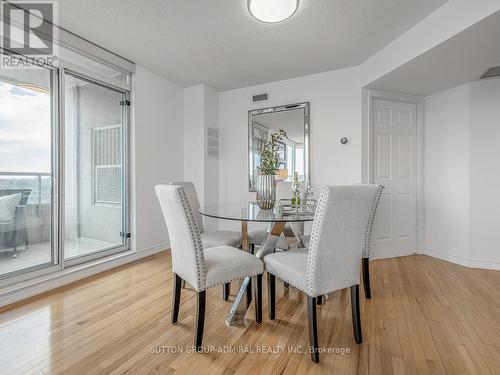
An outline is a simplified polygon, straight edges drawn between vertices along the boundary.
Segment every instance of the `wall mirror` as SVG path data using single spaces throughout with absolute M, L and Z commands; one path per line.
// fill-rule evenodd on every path
M 276 178 L 291 182 L 296 171 L 300 180 L 309 180 L 309 102 L 304 103 L 292 104 L 248 111 L 248 119 L 249 159 L 248 164 L 249 168 L 248 172 L 249 176 L 249 191 L 256 191 L 257 179 L 258 179 L 260 162 L 260 152 L 264 141 L 273 133 L 280 129 L 284 130 L 287 134 L 289 138 L 282 140 L 279 155 L 280 166 Z

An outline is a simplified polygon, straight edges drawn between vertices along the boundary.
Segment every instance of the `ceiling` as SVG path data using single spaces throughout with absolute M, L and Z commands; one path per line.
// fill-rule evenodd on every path
M 476 80 L 491 67 L 500 66 L 500 11 L 495 13 L 414 59 L 375 81 L 367 87 L 388 91 L 424 96 L 456 86 L 463 83 Z
M 283 23 L 267 24 L 257 21 L 248 14 L 246 0 L 59 0 L 59 24 L 64 28 L 141 65 L 185 87 L 205 83 L 220 91 L 358 65 L 443 4 L 445 0 L 301 0 L 298 12 L 291 18 Z

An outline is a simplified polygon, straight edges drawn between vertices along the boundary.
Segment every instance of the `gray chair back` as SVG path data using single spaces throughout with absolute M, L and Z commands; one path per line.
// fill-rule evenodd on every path
M 157 185 L 155 189 L 165 220 L 169 235 L 172 255 L 172 267 L 173 271 L 192 286 L 197 291 L 203 291 L 206 287 L 206 272 L 205 261 L 202 243 L 198 226 L 194 213 L 187 196 L 184 187 L 176 185 Z
M 197 193 L 194 183 L 189 181 L 180 181 L 178 182 L 171 182 L 172 185 L 176 185 L 184 187 L 185 192 L 187 196 L 189 202 L 194 212 L 195 217 L 201 234 L 204 232 L 204 228 L 202 215 L 198 212 L 200 205 L 199 199 Z
M 354 185 L 350 186 L 340 186 L 326 187 L 322 189 L 314 219 L 308 256 L 306 277 L 307 285 L 307 294 L 312 297 L 325 294 L 359 284 L 363 244 L 365 233 L 371 210 L 375 201 L 378 187 L 377 185 Z
M 383 185 L 378 185 L 375 200 L 371 209 L 370 216 L 367 227 L 365 232 L 365 236 L 363 246 L 363 258 L 370 258 L 371 254 L 371 242 L 373 229 L 377 210 L 384 187 Z

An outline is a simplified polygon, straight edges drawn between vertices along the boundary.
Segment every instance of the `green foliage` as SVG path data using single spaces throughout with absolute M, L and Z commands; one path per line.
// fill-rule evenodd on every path
M 285 131 L 279 128 L 278 132 L 272 133 L 270 139 L 266 140 L 263 144 L 263 146 L 260 152 L 260 167 L 257 167 L 262 175 L 276 175 L 279 168 L 279 164 L 278 151 L 281 145 L 277 142 L 282 140 L 288 136 Z

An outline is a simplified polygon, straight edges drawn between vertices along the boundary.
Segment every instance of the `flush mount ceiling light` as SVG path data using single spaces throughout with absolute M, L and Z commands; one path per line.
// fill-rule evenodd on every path
M 274 23 L 283 21 L 289 18 L 298 10 L 299 0 L 248 0 L 248 9 L 251 15 L 260 21 L 268 23 Z

